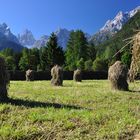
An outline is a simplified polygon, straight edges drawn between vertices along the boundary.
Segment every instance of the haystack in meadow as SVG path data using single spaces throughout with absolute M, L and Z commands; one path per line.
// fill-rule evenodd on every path
M 51 77 L 52 75 L 51 84 L 54 86 L 62 86 L 63 84 L 63 71 L 62 67 L 58 66 L 60 65 L 55 65 L 51 70 Z
M 139 135 L 138 133 L 134 139 L 135 140 L 140 140 L 140 132 Z
M 112 67 L 111 65 L 108 72 L 108 79 L 109 79 L 111 83 L 112 89 L 118 90 L 122 90 L 127 91 L 128 89 L 128 85 L 127 80 L 128 70 L 126 66 L 120 61 L 116 61 L 114 65 L 113 63 Z
M 81 70 L 77 69 L 76 71 L 75 69 L 73 76 L 73 80 L 77 82 L 81 82 L 82 80 L 82 74 Z
M 34 71 L 30 69 L 29 68 L 26 72 L 26 81 L 34 81 Z
M 131 40 L 132 44 L 132 57 L 130 69 L 129 74 L 129 78 L 130 82 L 133 82 L 135 78 L 135 77 L 138 73 L 139 71 L 140 73 L 140 31 L 135 35 L 133 36 Z
M 7 99 L 8 98 L 8 94 L 9 80 L 9 76 L 8 72 L 6 68 L 6 64 L 4 59 L 0 57 L 0 101 L 3 101 Z

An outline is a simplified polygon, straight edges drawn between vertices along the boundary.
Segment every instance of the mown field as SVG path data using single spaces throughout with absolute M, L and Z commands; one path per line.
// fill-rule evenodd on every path
M 110 88 L 109 82 L 107 80 L 101 81 L 84 81 L 81 83 L 76 83 L 72 81 L 64 81 L 64 87 L 53 87 L 50 85 L 50 81 L 37 81 L 33 82 L 17 81 L 12 81 L 10 85 L 9 92 L 9 97 L 12 98 L 8 103 L 0 103 L 0 140 L 67 140 L 130 140 L 134 139 L 135 135 L 140 132 L 140 91 L 140 80 L 130 85 L 131 92 L 113 91 Z

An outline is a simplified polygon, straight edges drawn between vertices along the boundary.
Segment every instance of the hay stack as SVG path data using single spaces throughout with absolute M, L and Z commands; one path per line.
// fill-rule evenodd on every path
M 139 71 L 140 73 L 140 32 L 137 33 L 137 34 L 133 36 L 131 41 L 133 45 L 132 48 L 132 59 L 130 68 L 129 77 L 130 82 L 133 82 L 135 78 L 135 76 L 136 76 Z
M 34 71 L 29 69 L 26 71 L 26 81 L 34 81 Z
M 138 133 L 134 139 L 135 140 L 140 140 L 140 132 L 139 135 Z
M 52 75 L 51 84 L 54 86 L 62 86 L 63 84 L 63 71 L 62 67 L 58 66 L 60 65 L 55 65 L 51 70 L 51 77 Z
M 8 93 L 7 90 L 8 92 L 9 82 L 9 75 L 6 68 L 6 64 L 4 59 L 0 57 L 0 101 L 6 100 L 8 97 Z
M 73 76 L 73 80 L 77 82 L 81 82 L 82 80 L 82 74 L 81 70 L 77 69 L 76 71 L 75 69 Z
M 112 67 L 111 65 L 108 72 L 108 78 L 110 81 L 113 89 L 120 90 L 122 90 L 127 91 L 128 89 L 127 77 L 128 71 L 127 67 L 123 64 L 121 63 L 123 62 L 117 61 L 116 61 L 114 65 L 113 63 Z

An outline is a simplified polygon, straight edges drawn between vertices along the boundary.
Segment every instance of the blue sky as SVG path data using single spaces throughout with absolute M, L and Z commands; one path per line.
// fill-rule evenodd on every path
M 98 31 L 105 23 L 108 19 L 112 19 L 119 11 L 129 11 L 140 5 L 140 0 L 0 0 L 0 23 L 6 22 L 10 27 L 12 31 L 16 34 L 21 32 L 25 29 L 27 28 L 31 30 L 37 39 L 38 38 L 44 34 L 49 34 L 59 28 L 76 29 L 80 29 L 91 34 L 92 34 Z

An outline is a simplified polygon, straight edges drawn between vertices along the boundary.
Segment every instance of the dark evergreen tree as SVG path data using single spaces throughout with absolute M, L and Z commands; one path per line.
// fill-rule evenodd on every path
M 96 52 L 95 45 L 94 44 L 90 44 L 87 46 L 87 50 L 88 60 L 92 60 L 93 62 L 96 58 Z
M 29 64 L 32 70 L 37 70 L 37 66 L 39 65 L 39 60 L 40 62 L 39 57 L 39 50 L 36 48 L 34 48 L 30 50 Z
M 16 64 L 15 57 L 15 53 L 13 49 L 11 48 L 5 48 L 5 49 L 1 51 L 1 55 L 4 59 L 5 57 L 5 60 L 7 67 L 8 70 L 16 70 Z
M 25 47 L 22 51 L 22 57 L 20 58 L 19 65 L 20 70 L 24 70 L 25 71 L 30 68 L 29 63 L 29 50 L 26 48 Z
M 22 57 L 22 53 L 20 52 L 15 52 L 14 57 L 16 69 L 14 70 L 20 70 L 19 65 L 20 58 Z
M 79 30 L 71 32 L 69 41 L 68 42 L 66 50 L 66 66 L 67 64 L 70 70 L 74 70 L 76 68 L 77 64 L 78 60 L 79 61 L 82 57 L 84 62 L 85 61 L 88 59 L 88 47 L 87 47 L 88 45 L 87 40 L 84 34 L 81 30 Z
M 81 70 L 84 70 L 84 59 L 82 58 L 78 61 L 77 62 L 77 68 Z
M 10 56 L 14 56 L 14 50 L 11 48 L 6 48 L 0 52 L 6 57 Z
M 64 63 L 64 53 L 61 47 L 59 46 L 58 46 L 57 42 L 57 38 L 55 34 L 53 33 L 52 33 L 49 39 L 49 40 L 46 45 L 47 49 L 47 64 L 49 69 L 56 64 L 61 65 L 65 64 Z
M 70 35 L 70 36 L 67 46 L 65 55 L 66 57 L 66 61 L 67 69 L 72 70 L 76 69 L 76 61 L 77 61 L 76 57 L 77 57 L 74 52 L 75 50 L 74 51 L 75 45 L 74 47 L 75 43 L 75 33 L 73 30 Z
M 92 70 L 93 61 L 91 59 L 86 61 L 85 60 L 84 66 L 85 64 L 85 70 L 90 71 Z
M 108 71 L 108 60 L 107 60 L 100 58 L 96 58 L 94 62 L 93 63 L 93 70 L 96 71 Z
M 38 66 L 38 70 L 43 70 L 43 71 L 48 69 L 48 62 L 47 64 L 48 60 L 48 56 L 47 47 L 41 47 L 39 52 L 40 60 L 40 64 Z
M 131 53 L 130 51 L 125 51 L 122 56 L 121 59 L 121 61 L 129 67 L 130 67 L 132 54 Z
M 16 66 L 14 57 L 12 56 L 7 56 L 5 59 L 7 67 L 7 70 L 16 70 Z

